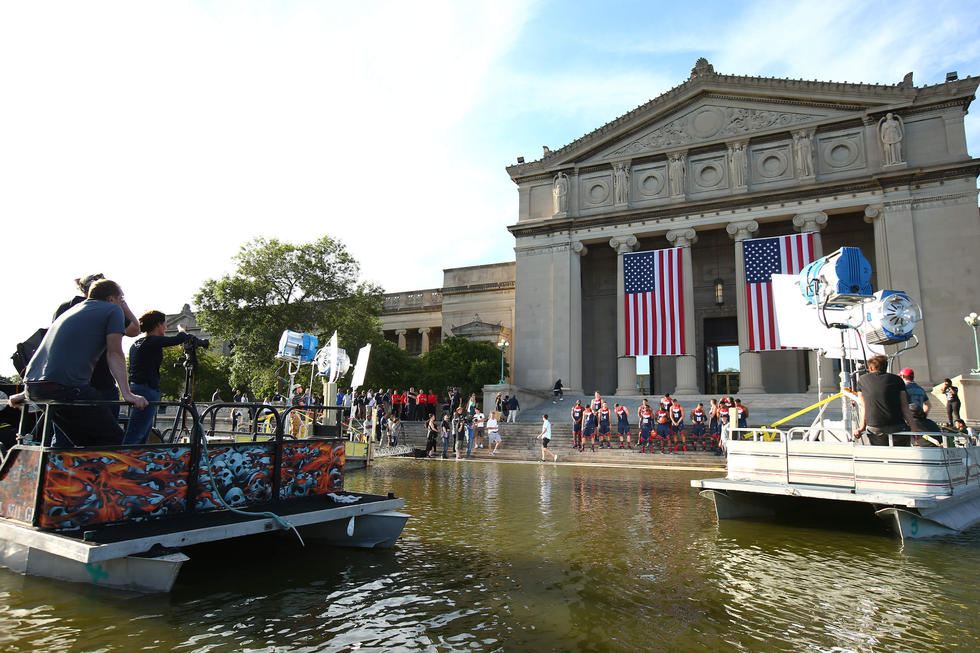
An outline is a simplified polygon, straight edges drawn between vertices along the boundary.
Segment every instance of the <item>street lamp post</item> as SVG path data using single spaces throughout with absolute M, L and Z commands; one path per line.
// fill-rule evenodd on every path
M 498 343 L 498 347 L 500 348 L 501 352 L 501 368 L 499 384 L 504 385 L 506 382 L 504 371 L 505 359 L 505 355 L 506 349 L 509 343 L 506 339 L 502 338 Z
M 976 355 L 976 368 L 971 370 L 971 375 L 980 375 L 980 341 L 978 341 L 978 326 L 980 326 L 980 316 L 975 312 L 971 312 L 970 314 L 964 317 L 964 321 L 973 329 Z

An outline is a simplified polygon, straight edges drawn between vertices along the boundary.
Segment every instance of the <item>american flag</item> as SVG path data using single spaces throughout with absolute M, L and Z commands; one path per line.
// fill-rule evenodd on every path
M 656 355 L 683 355 L 687 353 L 684 332 L 684 305 L 682 275 L 682 247 L 623 254 L 625 314 L 625 356 Z
M 804 266 L 814 260 L 814 244 L 812 232 L 794 235 L 766 238 L 751 239 L 743 242 L 747 298 L 748 350 L 755 351 L 786 349 L 779 344 L 776 332 L 771 278 L 773 274 L 798 274 Z

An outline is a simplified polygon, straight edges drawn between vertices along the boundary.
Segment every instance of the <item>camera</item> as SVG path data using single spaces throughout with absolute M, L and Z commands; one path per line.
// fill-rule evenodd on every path
M 186 352 L 199 348 L 206 349 L 210 347 L 210 341 L 207 339 L 202 339 L 192 335 L 188 334 L 188 338 L 183 342 L 183 350 Z

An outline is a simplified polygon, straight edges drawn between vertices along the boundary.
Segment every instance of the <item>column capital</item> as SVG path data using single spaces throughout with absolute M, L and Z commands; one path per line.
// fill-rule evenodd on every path
M 632 235 L 625 236 L 617 236 L 610 238 L 609 245 L 620 255 L 634 251 L 638 243 L 636 236 Z
M 758 223 L 754 219 L 745 221 L 729 223 L 726 228 L 727 232 L 736 243 L 749 238 L 753 235 L 752 234 L 758 231 L 759 227 Z
M 685 228 L 681 229 L 673 230 L 667 232 L 666 237 L 675 247 L 690 247 L 697 242 L 698 238 L 696 231 L 692 228 Z
M 826 213 L 818 211 L 814 212 L 798 214 L 793 219 L 793 224 L 796 230 L 803 233 L 820 232 L 828 221 L 828 217 Z
M 879 218 L 883 216 L 884 208 L 882 204 L 875 204 L 867 206 L 864 212 L 864 221 L 867 223 L 872 223 Z
M 586 245 L 581 241 L 573 241 L 570 246 L 572 252 L 580 256 L 584 256 L 588 253 L 588 249 Z
M 430 327 L 423 327 L 418 329 L 418 333 L 421 334 L 428 334 L 432 331 Z
M 397 336 L 403 336 L 407 335 L 407 330 L 405 329 L 398 329 L 394 331 Z

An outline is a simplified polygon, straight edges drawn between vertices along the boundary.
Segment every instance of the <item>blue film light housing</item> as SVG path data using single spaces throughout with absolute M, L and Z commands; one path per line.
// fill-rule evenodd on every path
M 863 307 L 865 314 L 865 325 L 863 330 L 868 343 L 884 345 L 901 343 L 913 338 L 913 329 L 922 318 L 921 308 L 905 291 L 881 290 L 874 294 L 874 298 Z
M 862 303 L 872 297 L 871 274 L 871 266 L 858 247 L 843 247 L 833 253 L 816 260 L 804 267 L 800 274 L 799 286 L 804 297 L 810 304 L 832 308 L 839 308 Z
M 282 334 L 279 343 L 277 358 L 302 363 L 308 363 L 312 362 L 316 354 L 318 343 L 318 338 L 314 335 L 306 334 L 285 330 Z

